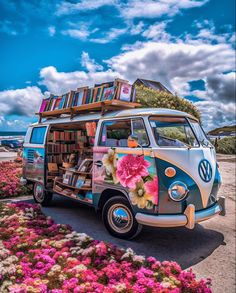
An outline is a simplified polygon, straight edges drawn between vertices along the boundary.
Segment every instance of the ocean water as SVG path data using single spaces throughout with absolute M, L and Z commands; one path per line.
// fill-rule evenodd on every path
M 4 136 L 8 137 L 10 136 L 14 137 L 25 136 L 26 132 L 27 131 L 16 132 L 18 131 L 0 131 L 0 137 L 3 137 L 1 136 L 6 137 Z
M 26 132 L 24 131 L 19 132 L 15 131 L 0 131 L 0 144 L 1 146 L 1 141 L 7 139 L 16 139 L 22 141 L 24 140 L 24 136 L 26 135 Z

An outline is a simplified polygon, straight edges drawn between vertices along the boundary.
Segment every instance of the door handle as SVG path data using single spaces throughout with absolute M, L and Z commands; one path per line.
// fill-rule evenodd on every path
M 94 164 L 98 167 L 102 167 L 103 165 L 102 161 L 96 161 Z

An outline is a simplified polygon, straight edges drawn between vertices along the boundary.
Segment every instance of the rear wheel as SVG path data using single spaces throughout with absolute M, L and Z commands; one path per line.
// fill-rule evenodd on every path
M 124 239 L 131 239 L 138 235 L 143 227 L 136 220 L 129 203 L 125 197 L 119 196 L 115 196 L 107 201 L 103 208 L 102 213 L 103 221 L 106 228 L 110 234 L 116 237 Z
M 53 194 L 50 192 L 45 191 L 45 190 L 42 184 L 38 183 L 36 183 L 34 184 L 33 195 L 35 202 L 41 204 L 42 206 L 46 206 L 50 204 L 51 200 L 52 200 Z

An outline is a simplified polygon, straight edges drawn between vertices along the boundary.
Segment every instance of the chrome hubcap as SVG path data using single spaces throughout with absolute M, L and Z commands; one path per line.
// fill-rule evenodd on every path
M 42 186 L 37 184 L 35 188 L 35 198 L 38 200 L 36 201 L 42 202 L 44 199 L 44 191 Z
M 122 204 L 116 204 L 112 206 L 111 206 L 108 211 L 108 221 L 113 230 L 114 230 L 119 233 L 124 233 L 128 232 L 131 228 L 133 223 L 133 217 L 130 210 L 124 205 Z

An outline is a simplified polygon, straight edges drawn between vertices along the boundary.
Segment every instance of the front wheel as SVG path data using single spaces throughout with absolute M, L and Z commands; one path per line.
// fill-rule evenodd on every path
M 107 201 L 103 208 L 102 213 L 103 221 L 106 228 L 110 234 L 116 237 L 124 239 L 131 239 L 138 235 L 143 227 L 136 220 L 133 213 L 129 203 L 127 199 L 121 196 L 115 196 Z
M 33 195 L 35 202 L 41 204 L 42 206 L 46 206 L 49 205 L 52 199 L 53 195 L 52 193 L 45 191 L 43 185 L 39 183 L 36 183 L 34 184 Z

